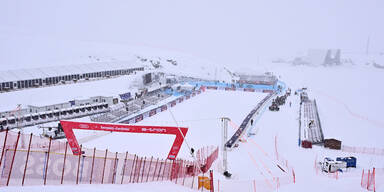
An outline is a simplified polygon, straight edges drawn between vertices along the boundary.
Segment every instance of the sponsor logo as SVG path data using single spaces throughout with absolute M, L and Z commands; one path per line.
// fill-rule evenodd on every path
M 165 133 L 166 131 L 166 129 L 164 128 L 142 128 L 140 129 L 144 132 L 152 132 L 161 133 Z
M 131 128 L 117 127 L 109 127 L 101 126 L 101 130 L 102 129 L 109 131 L 129 131 L 130 129 Z
M 84 129 L 88 129 L 89 127 L 89 125 L 87 124 L 79 124 L 79 128 Z

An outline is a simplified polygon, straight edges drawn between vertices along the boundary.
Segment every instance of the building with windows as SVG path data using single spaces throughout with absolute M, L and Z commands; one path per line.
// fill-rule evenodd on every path
M 119 103 L 118 98 L 110 97 L 99 96 L 95 96 L 87 99 L 76 100 L 72 100 L 68 102 L 60 103 L 51 105 L 41 106 L 34 106 L 30 105 L 26 108 L 22 108 L 19 110 L 0 112 L 0 132 L 7 128 L 11 129 L 16 128 L 20 128 L 33 125 L 57 121 L 65 119 L 70 119 L 83 117 L 92 115 L 100 113 L 104 113 L 110 110 L 111 106 Z
M 48 67 L 29 69 L 10 70 L 6 71 L 0 71 L 0 92 L 17 90 L 19 89 L 32 88 L 46 86 L 57 85 L 69 83 L 74 83 L 84 81 L 107 78 L 124 75 L 128 75 L 137 71 L 144 71 L 144 66 L 138 64 L 134 61 L 130 62 L 113 62 L 95 63 L 75 65 L 62 66 Z

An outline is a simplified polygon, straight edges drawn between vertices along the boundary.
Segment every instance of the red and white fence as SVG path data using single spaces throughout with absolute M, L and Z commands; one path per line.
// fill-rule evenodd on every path
M 209 153 L 200 157 L 197 162 L 188 161 L 180 159 L 172 160 L 149 157 L 140 157 L 136 155 L 125 153 L 112 153 L 107 150 L 103 151 L 93 149 L 81 149 L 86 153 L 82 155 L 74 155 L 71 153 L 67 143 L 31 136 L 33 135 L 27 135 L 26 147 L 21 147 L 21 137 L 26 135 L 18 134 L 9 131 L 0 133 L 0 138 L 4 139 L 0 149 L 1 156 L 0 163 L 0 186 L 41 185 L 78 184 L 119 184 L 136 183 L 168 180 L 192 188 L 197 188 L 197 175 L 201 174 L 210 169 L 212 162 L 217 159 L 218 151 L 217 147 L 212 150 L 205 150 Z M 52 151 L 54 144 L 60 147 L 64 146 L 63 150 Z M 48 142 L 48 146 L 44 145 L 40 145 L 40 141 Z M 45 146 L 40 149 L 39 146 Z
M 375 148 L 371 147 L 355 147 L 342 145 L 341 150 L 345 152 L 350 152 L 355 153 L 366 154 L 377 155 L 384 156 L 384 149 Z
M 369 191 L 376 191 L 375 184 L 375 168 L 371 169 L 373 170 L 364 170 L 364 168 L 362 172 L 361 183 L 361 187 L 368 190 Z

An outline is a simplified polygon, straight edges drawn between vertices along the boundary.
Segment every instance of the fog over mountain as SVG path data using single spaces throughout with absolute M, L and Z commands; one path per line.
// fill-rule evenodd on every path
M 156 1 L 143 0 L 137 1 L 113 0 L 56 1 L 42 0 L 29 1 L 25 0 L 1 0 L 0 5 L 0 64 L 9 68 L 18 68 L 28 66 L 51 65 L 59 62 L 70 63 L 83 62 L 82 58 L 89 56 L 116 58 L 120 59 L 129 52 L 134 54 L 151 50 L 156 54 L 167 52 L 183 54 L 225 65 L 256 65 L 258 57 L 260 61 L 276 57 L 291 57 L 301 54 L 310 48 L 339 48 L 346 52 L 365 53 L 368 37 L 370 40 L 369 50 L 373 53 L 384 52 L 384 27 L 380 23 L 384 15 L 384 2 L 379 0 L 364 1 L 352 0 L 342 0 L 338 1 L 326 0 L 304 1 L 305 0 L 277 1 L 244 0 L 238 1 L 205 1 L 201 0 L 191 1 L 178 1 L 174 0 Z M 25 53 L 21 57 L 20 52 Z

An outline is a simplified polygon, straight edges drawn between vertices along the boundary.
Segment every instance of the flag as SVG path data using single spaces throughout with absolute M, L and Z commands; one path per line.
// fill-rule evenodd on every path
M 16 108 L 10 113 L 14 115 L 18 112 L 20 112 L 21 108 L 22 110 L 21 104 L 18 104 Z
M 131 98 L 131 94 L 129 91 L 128 93 L 120 94 L 119 95 L 122 101 L 123 100 L 129 100 Z

